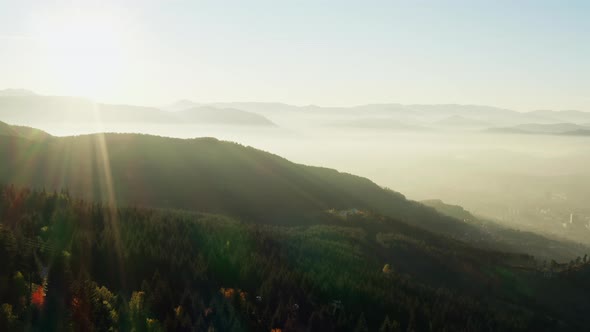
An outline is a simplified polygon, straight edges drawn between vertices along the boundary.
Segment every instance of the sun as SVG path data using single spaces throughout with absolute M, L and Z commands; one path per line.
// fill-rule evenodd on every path
M 111 93 L 124 70 L 129 57 L 130 45 L 127 41 L 127 30 L 121 17 L 112 13 L 100 11 L 64 10 L 59 12 L 43 15 L 37 18 L 34 23 L 34 37 L 37 41 L 44 58 L 52 72 L 55 83 L 73 94 L 100 98 Z

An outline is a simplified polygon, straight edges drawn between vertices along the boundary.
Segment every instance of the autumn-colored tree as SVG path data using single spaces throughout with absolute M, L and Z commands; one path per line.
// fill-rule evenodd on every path
M 45 302 L 45 295 L 46 297 L 45 291 L 42 285 L 36 285 L 34 290 L 31 295 L 31 303 L 36 306 L 36 307 L 41 308 L 44 306 Z
M 147 322 L 147 314 L 145 306 L 145 293 L 142 291 L 137 291 L 132 293 L 131 298 L 129 302 L 129 312 L 131 323 L 131 331 L 136 332 L 146 332 L 148 327 Z

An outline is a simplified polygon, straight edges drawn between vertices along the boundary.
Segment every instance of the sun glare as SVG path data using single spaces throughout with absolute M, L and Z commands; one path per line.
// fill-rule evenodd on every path
M 55 71 L 60 80 L 59 84 L 66 88 L 74 94 L 99 98 L 107 96 L 114 88 L 113 83 L 118 81 L 124 68 L 128 55 L 129 45 L 126 41 L 125 29 L 122 28 L 123 22 L 122 18 L 114 14 L 106 12 L 95 12 L 87 13 L 80 10 L 69 10 L 36 17 L 33 23 L 34 29 L 33 34 L 53 71 Z

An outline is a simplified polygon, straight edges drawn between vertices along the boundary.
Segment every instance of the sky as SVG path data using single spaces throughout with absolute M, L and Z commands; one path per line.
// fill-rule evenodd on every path
M 523 111 L 542 109 L 590 111 L 590 1 L 476 1 L 321 1 L 173 1 L 59 1 L 0 0 L 0 88 L 26 88 L 42 94 L 84 96 L 105 102 L 145 105 L 166 105 L 182 98 L 201 102 L 240 101 L 282 102 L 299 105 L 345 106 L 372 103 L 436 104 L 442 103 L 481 104 Z

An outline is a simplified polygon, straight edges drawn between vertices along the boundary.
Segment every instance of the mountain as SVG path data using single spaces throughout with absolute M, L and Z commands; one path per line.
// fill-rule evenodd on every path
M 483 127 L 489 126 L 489 122 L 480 120 L 475 120 L 470 118 L 457 115 L 454 115 L 435 122 L 434 124 L 438 126 L 449 127 L 460 127 L 464 128 Z
M 590 129 L 579 129 L 575 130 L 562 133 L 561 134 L 561 135 L 572 136 L 590 136 Z
M 354 208 L 379 211 L 417 224 L 422 223 L 449 233 L 461 224 L 451 218 L 445 218 L 416 202 L 406 200 L 403 195 L 382 188 L 367 179 L 323 168 L 295 164 L 275 155 L 237 144 L 209 138 L 191 139 L 186 140 L 135 134 L 98 134 L 70 137 L 60 137 L 38 143 L 18 137 L 1 137 L 0 142 L 0 156 L 13 156 L 0 165 L 0 182 L 14 182 L 19 185 L 29 185 L 50 190 L 68 188 L 71 193 L 83 197 L 108 201 L 112 193 L 120 203 L 185 209 L 247 217 L 252 220 L 276 223 L 301 222 L 331 208 L 342 210 Z
M 47 139 L 51 137 L 51 135 L 41 130 L 34 128 L 24 126 L 20 126 L 10 125 L 0 121 L 0 136 L 19 137 L 34 140 L 40 140 Z
M 185 99 L 183 99 L 161 108 L 162 109 L 164 110 L 173 112 L 186 110 L 192 108 L 201 106 L 201 104 L 193 102 L 193 101 Z
M 197 108 L 178 112 L 169 112 L 155 108 L 130 105 L 117 105 L 96 103 L 88 99 L 72 97 L 18 95 L 20 96 L 0 97 L 0 118 L 8 122 L 26 125 L 33 125 L 57 123 L 64 124 L 114 124 L 121 123 L 140 124 L 147 123 L 164 124 L 231 125 L 256 126 L 274 126 L 272 122 L 262 116 L 238 110 L 230 109 Z
M 33 92 L 29 90 L 23 89 L 3 89 L 5 90 L 0 90 L 0 97 L 18 97 L 31 96 L 35 96 L 37 95 Z
M 371 118 L 366 117 L 364 118 L 359 118 L 351 120 L 347 120 L 330 122 L 331 125 L 335 127 L 351 128 L 364 129 L 369 129 L 391 131 L 421 131 L 429 129 L 427 128 L 416 125 L 408 124 L 398 120 L 389 118 L 377 118 L 379 117 Z
M 590 122 L 590 112 L 587 112 L 572 110 L 556 111 L 544 110 L 539 110 L 535 111 L 529 112 L 529 114 L 546 118 L 551 119 L 555 122 L 567 122 L 581 124 Z
M 0 122 L 0 136 L 20 136 L 13 127 L 3 122 Z
M 559 123 L 555 124 L 524 124 L 513 127 L 516 129 L 530 132 L 541 133 L 560 134 L 587 128 L 583 126 L 571 123 Z
M 420 202 L 426 205 L 434 208 L 439 212 L 445 215 L 464 221 L 481 229 L 486 234 L 502 245 L 499 245 L 509 251 L 516 252 L 525 252 L 533 255 L 538 258 L 547 260 L 554 259 L 561 261 L 567 261 L 588 251 L 588 247 L 580 244 L 564 240 L 560 240 L 551 238 L 531 232 L 526 232 L 509 228 L 489 220 L 477 217 L 464 209 L 460 206 L 446 204 L 440 200 L 428 200 Z
M 535 123 L 531 123 L 527 124 L 521 124 L 513 127 L 491 128 L 487 130 L 491 132 L 523 134 L 537 134 L 560 135 L 585 135 L 590 134 L 590 127 L 585 126 L 572 123 L 539 124 Z
M 0 323 L 2 330 L 63 330 L 64 326 L 78 327 L 82 330 L 158 331 L 175 330 L 264 331 L 268 330 L 303 331 L 444 331 L 580 331 L 590 324 L 590 318 L 585 313 L 590 305 L 586 292 L 590 267 L 587 258 L 565 265 L 554 263 L 539 267 L 530 256 L 482 250 L 371 212 L 356 212 L 345 217 L 333 212 L 324 213 L 324 222 L 309 225 L 285 226 L 242 223 L 228 216 L 158 209 L 105 205 L 78 199 L 65 191 L 54 193 L 0 185 L 0 252 L 4 260 L 0 273 L 0 298 L 3 302 Z
M 282 117 L 286 118 L 285 123 L 289 123 L 293 117 L 306 119 L 312 123 L 319 121 L 329 126 L 333 126 L 352 117 L 361 118 L 386 119 L 393 123 L 397 121 L 410 124 L 427 126 L 433 124 L 441 126 L 460 128 L 499 126 L 512 126 L 525 123 L 543 123 L 547 124 L 565 122 L 559 118 L 566 113 L 552 111 L 544 112 L 519 112 L 501 108 L 477 105 L 443 104 L 426 105 L 414 104 L 407 105 L 394 103 L 374 104 L 361 105 L 349 107 L 327 107 L 314 105 L 302 106 L 296 106 L 277 103 L 255 103 L 213 103 L 209 105 L 216 107 L 228 107 L 247 111 L 267 116 L 277 123 L 282 123 Z M 580 112 L 580 120 L 586 113 Z
M 579 258 L 569 264 L 543 263 L 526 253 L 510 252 L 562 244 L 533 234 L 501 229 L 478 220 L 462 208 L 435 201 L 417 203 L 363 178 L 329 169 L 300 165 L 263 151 L 211 138 L 180 139 L 134 134 L 100 134 L 32 140 L 21 137 L 15 129 L 0 137 L 0 182 L 14 185 L 0 185 L 0 253 L 4 259 L 0 274 L 0 298 L 4 304 L 0 324 L 3 330 L 45 327 L 82 326 L 80 330 L 145 330 L 206 329 L 259 331 L 272 329 L 325 331 L 388 328 L 421 331 L 441 330 L 576 331 L 590 324 L 586 311 L 590 303 L 583 289 L 589 289 L 590 263 Z
M 175 112 L 174 116 L 185 121 L 193 123 L 222 124 L 244 126 L 275 126 L 275 124 L 263 116 L 258 114 L 231 108 L 219 108 L 207 106 L 201 106 Z
M 353 209 L 361 211 L 372 211 L 427 230 L 473 244 L 481 248 L 498 249 L 503 247 L 503 243 L 485 229 L 441 214 L 431 208 L 407 199 L 403 195 L 381 187 L 367 179 L 329 169 L 296 164 L 275 155 L 234 143 L 219 141 L 213 138 L 181 139 L 132 134 L 97 134 L 71 137 L 58 137 L 36 142 L 18 137 L 0 137 L 0 156 L 9 156 L 0 166 L 0 182 L 51 190 L 68 189 L 73 195 L 87 199 L 120 204 L 180 209 L 223 214 L 249 222 L 285 225 L 299 225 L 317 222 L 319 217 L 329 210 L 342 211 Z M 579 247 L 575 254 L 581 254 L 584 249 Z M 554 257 L 562 255 L 556 251 Z
M 452 218 L 443 216 L 420 203 L 408 200 L 401 194 L 382 188 L 367 179 L 323 168 L 295 164 L 277 156 L 253 148 L 209 138 L 184 140 L 144 135 L 124 134 L 97 134 L 72 137 L 53 138 L 42 141 L 33 141 L 17 137 L 0 137 L 0 156 L 10 156 L 0 166 L 0 182 L 53 190 L 67 188 L 72 194 L 87 199 L 133 205 L 192 210 L 236 216 L 246 221 L 279 224 L 303 224 L 316 220 L 317 216 L 331 209 L 341 210 L 354 209 L 377 212 L 440 234 L 475 243 L 483 247 L 495 247 L 496 243 L 477 228 Z
M 214 103 L 206 104 L 213 107 L 226 108 L 232 108 L 246 111 L 263 115 L 267 116 L 272 115 L 279 113 L 299 112 L 303 108 L 296 106 L 282 103 L 264 102 L 218 102 Z
M 51 123 L 118 124 L 193 124 L 241 126 L 282 126 L 308 129 L 314 126 L 342 127 L 373 128 L 399 130 L 401 124 L 417 127 L 439 126 L 458 129 L 484 127 L 504 128 L 533 123 L 544 125 L 566 123 L 578 124 L 590 122 L 590 113 L 577 111 L 544 111 L 522 112 L 488 106 L 451 104 L 429 105 L 407 105 L 392 103 L 363 105 L 348 107 L 297 106 L 279 103 L 257 102 L 233 102 L 199 103 L 184 99 L 162 108 L 127 105 L 114 105 L 97 103 L 85 98 L 37 95 L 27 90 L 10 89 L 0 91 L 0 119 L 12 123 L 35 126 Z M 516 132 L 521 129 L 494 129 L 498 132 Z M 571 131 L 571 135 L 584 135 L 587 133 Z

